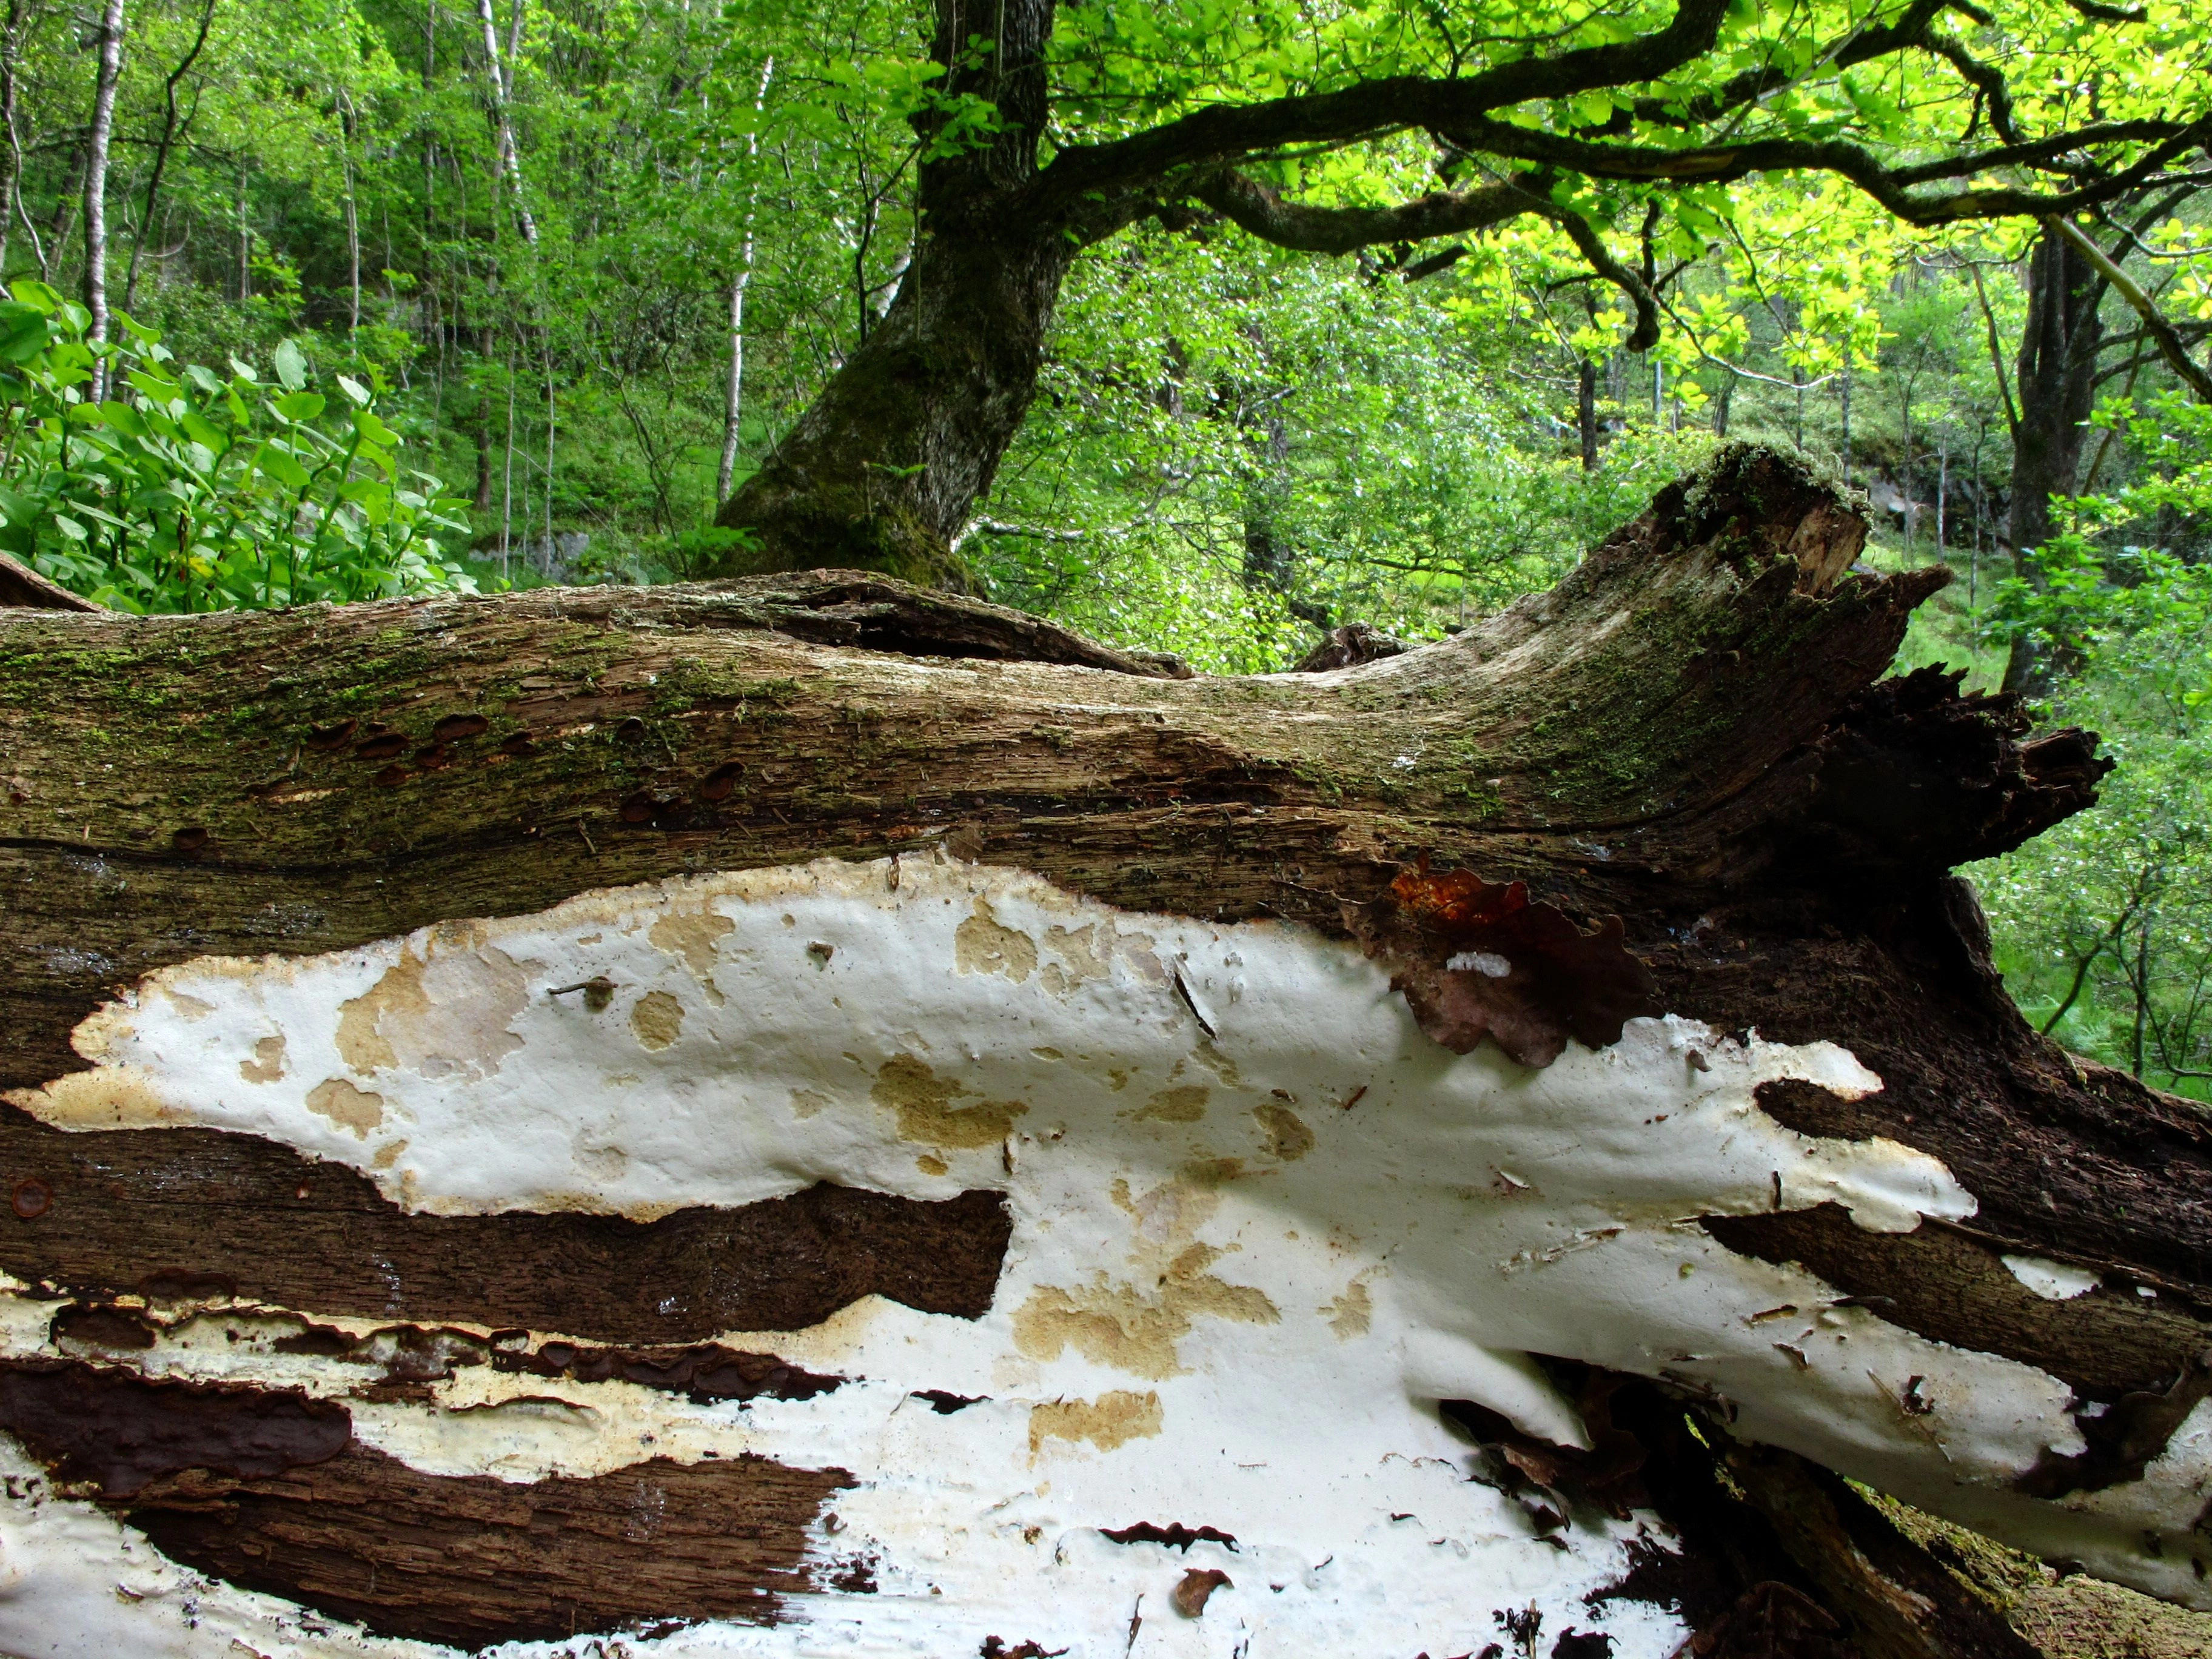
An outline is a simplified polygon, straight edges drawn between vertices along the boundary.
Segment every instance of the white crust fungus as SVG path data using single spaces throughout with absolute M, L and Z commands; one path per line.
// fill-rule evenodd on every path
M 1605 1630 L 1621 1659 L 1662 1659 L 1685 1632 L 1653 1607 L 1580 1599 L 1619 1576 L 1638 1524 L 1587 1521 L 1546 1542 L 1512 1503 L 1468 1478 L 1468 1450 L 1433 1402 L 1473 1399 L 1542 1437 L 1582 1444 L 1583 1425 L 1528 1356 L 1550 1353 L 1677 1382 L 1731 1401 L 1740 1433 L 1790 1447 L 1936 1511 L 2179 1599 L 2196 1600 L 2186 1551 L 2147 1556 L 2142 1534 L 2196 1508 L 2212 1454 L 2203 1407 L 2142 1482 L 2049 1505 L 2010 1489 L 2046 1448 L 2080 1452 L 2065 1386 L 2031 1366 L 1923 1340 L 1852 1305 L 1806 1272 L 1727 1251 L 1697 1219 L 1836 1202 L 1875 1231 L 1972 1215 L 1976 1204 L 1936 1160 L 1894 1142 L 1809 1139 L 1759 1109 L 1756 1085 L 1788 1077 L 1856 1097 L 1881 1085 L 1841 1047 L 1734 1041 L 1680 1018 L 1631 1021 L 1617 1044 L 1529 1070 L 1487 1045 L 1459 1057 L 1424 1036 L 1382 972 L 1352 946 L 1290 924 L 1224 924 L 1116 911 L 1018 872 L 912 858 L 708 876 L 584 895 L 534 916 L 456 922 L 316 958 L 203 959 L 158 973 L 82 1024 L 75 1041 L 94 1069 L 9 1097 L 64 1129 L 184 1123 L 258 1134 L 356 1168 L 407 1209 L 447 1214 L 583 1209 L 649 1218 L 689 1205 L 745 1205 L 827 1181 L 921 1199 L 1003 1190 L 1014 1226 L 992 1311 L 974 1322 L 868 1298 L 800 1333 L 727 1333 L 721 1340 L 854 1380 L 811 1400 L 698 1406 L 635 1387 L 461 1371 L 427 1405 L 355 1405 L 360 1437 L 422 1469 L 520 1480 L 742 1452 L 850 1471 L 834 1553 L 875 1559 L 876 1593 L 794 1596 L 776 1628 L 695 1627 L 637 1647 L 666 1654 L 974 1654 L 986 1634 L 1087 1656 L 1462 1652 L 1494 1640 L 1492 1610 L 1537 1603 L 1552 1629 Z M 0 1649 L 20 1653 L 309 1654 L 427 1652 L 412 1644 L 314 1634 L 276 1604 L 162 1564 L 136 1535 L 24 1479 L 0 1506 Z M 343 1390 L 355 1379 L 257 1345 L 174 1340 L 132 1358 L 146 1370 Z M 1237 1544 L 1115 1544 L 1102 1532 L 1144 1522 L 1216 1528 Z M 1198 1620 L 1164 1615 L 1189 1569 L 1227 1571 Z M 41 1352 L 43 1326 L 29 1310 L 0 1318 L 8 1352 Z M 914 1396 L 923 1389 L 976 1400 L 949 1413 Z

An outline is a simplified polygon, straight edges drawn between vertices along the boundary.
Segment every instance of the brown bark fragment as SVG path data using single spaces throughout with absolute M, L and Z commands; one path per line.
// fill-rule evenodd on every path
M 169 1557 L 231 1583 L 277 1595 L 380 1634 L 476 1647 L 717 1619 L 771 1622 L 780 1592 L 812 1588 L 803 1559 L 821 1504 L 852 1480 L 843 1470 L 801 1471 L 751 1455 L 685 1466 L 660 1458 L 588 1479 L 552 1477 L 526 1484 L 422 1474 L 352 1440 L 350 1414 L 342 1404 L 284 1391 L 163 1381 L 70 1362 L 0 1362 L 0 1422 L 53 1472 L 139 1528 Z
M 0 1423 L 65 1482 L 88 1484 L 112 1498 L 131 1498 L 160 1478 L 194 1468 L 248 1480 L 328 1460 L 343 1449 L 351 1437 L 351 1417 L 343 1406 L 292 1392 L 149 1380 L 131 1373 L 66 1362 L 0 1362 Z
M 637 1629 L 647 1632 L 704 1620 L 774 1623 L 782 1593 L 817 1589 L 803 1564 L 811 1528 L 830 1494 L 852 1483 L 842 1470 L 798 1470 L 750 1455 L 684 1466 L 660 1458 L 588 1479 L 554 1477 L 520 1485 L 489 1477 L 426 1475 L 357 1443 L 325 1463 L 250 1480 L 181 1478 L 143 1496 L 124 1512 L 166 1555 L 217 1577 L 286 1598 L 380 1634 L 450 1644 L 471 1651 L 488 1645 Z
M 556 1332 L 616 1346 L 690 1344 L 732 1330 L 800 1330 L 872 1292 L 923 1310 L 975 1319 L 989 1309 L 1012 1226 L 1002 1197 L 981 1190 L 933 1202 L 824 1185 L 738 1209 L 689 1208 L 649 1223 L 577 1212 L 452 1217 L 404 1212 L 358 1173 L 246 1135 L 186 1128 L 65 1133 L 0 1105 L 0 1183 L 37 1179 L 52 1192 L 52 1207 L 31 1219 L 0 1216 L 0 1270 L 97 1302 L 132 1292 L 169 1302 L 228 1297 L 329 1315 Z
M 60 586 L 27 565 L 5 554 L 0 554 L 0 606 L 99 612 L 103 608 Z

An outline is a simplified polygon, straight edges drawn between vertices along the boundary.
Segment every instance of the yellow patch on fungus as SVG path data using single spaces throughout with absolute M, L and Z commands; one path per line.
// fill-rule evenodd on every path
M 1131 1115 L 1134 1119 L 1182 1123 L 1198 1122 L 1203 1116 L 1211 1090 L 1206 1085 L 1186 1085 L 1165 1088 L 1155 1092 L 1146 1104 Z
M 662 1050 L 671 1046 L 679 1035 L 685 1012 L 679 1000 L 665 991 L 653 990 L 640 997 L 631 1011 L 630 1022 L 632 1030 L 641 1045 L 650 1050 Z
M 948 1173 L 949 1167 L 944 1160 L 933 1154 L 922 1154 L 916 1158 L 916 1168 L 922 1174 L 932 1176 L 942 1176 Z
M 40 1087 L 8 1091 L 3 1097 L 53 1127 L 67 1131 L 152 1127 L 177 1120 L 178 1115 L 155 1093 L 146 1073 L 138 1066 L 106 1066 L 68 1074 Z
M 976 1092 L 942 1077 L 918 1058 L 902 1054 L 886 1061 L 879 1069 L 870 1095 L 876 1104 L 896 1113 L 901 1139 L 944 1148 L 979 1148 L 1000 1144 L 1010 1132 L 1013 1119 L 1028 1112 L 1026 1103 L 1012 1101 L 982 1101 L 975 1106 L 956 1107 L 952 1103 L 959 1097 Z
M 403 948 L 399 959 L 368 992 L 341 1005 L 335 1040 L 340 1056 L 356 1074 L 366 1075 L 380 1069 L 409 1069 L 425 1078 L 482 1080 L 498 1070 L 507 1054 L 521 1047 L 521 1038 L 507 1028 L 526 1005 L 527 992 L 524 971 L 514 960 L 483 940 L 482 924 L 441 928 L 434 933 L 422 958 Z
M 1158 1395 L 1150 1391 L 1141 1394 L 1118 1390 L 1108 1392 L 1095 1401 L 1064 1400 L 1039 1404 L 1031 1408 L 1028 1434 L 1033 1462 L 1048 1441 L 1088 1442 L 1101 1451 L 1112 1451 L 1133 1438 L 1157 1437 L 1162 1431 L 1163 1415 Z
M 724 999 L 712 980 L 720 940 L 735 929 L 733 919 L 709 908 L 671 913 L 656 921 L 647 935 L 654 947 L 682 958 L 714 1006 L 721 1006 Z
M 1313 1131 L 1293 1112 L 1281 1104 L 1271 1102 L 1253 1108 L 1252 1115 L 1263 1133 L 1267 1154 L 1284 1161 L 1294 1161 L 1304 1156 L 1316 1145 Z
M 369 1133 L 381 1125 L 385 1102 L 380 1095 L 361 1090 L 348 1080 L 335 1078 L 324 1080 L 306 1094 L 305 1103 L 309 1109 L 365 1139 Z
M 1002 974 L 1017 982 L 1024 982 L 1037 966 L 1036 943 L 1027 934 L 999 923 L 988 899 L 978 896 L 974 902 L 972 914 L 960 923 L 955 932 L 955 956 L 957 970 L 963 974 Z
M 240 1062 L 239 1071 L 243 1080 L 257 1084 L 275 1082 L 282 1079 L 285 1072 L 286 1038 L 280 1034 L 259 1039 L 254 1046 L 254 1058 Z
M 1370 1328 L 1373 1310 L 1372 1297 L 1364 1281 L 1357 1278 L 1347 1285 L 1346 1289 L 1319 1310 L 1340 1341 L 1345 1341 L 1366 1334 Z

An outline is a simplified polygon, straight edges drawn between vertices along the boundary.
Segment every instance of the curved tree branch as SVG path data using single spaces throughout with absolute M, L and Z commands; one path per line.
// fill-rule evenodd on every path
M 1568 97 L 1584 91 L 1650 82 L 1693 61 L 1713 47 L 1726 9 L 1726 0 L 1682 0 L 1667 28 L 1632 40 L 1504 64 L 1460 79 L 1404 76 L 1367 81 L 1333 93 L 1288 97 L 1245 106 L 1216 105 L 1125 139 L 1063 150 L 1040 176 L 1036 207 L 1050 212 L 1102 189 L 1134 189 L 1179 169 L 1231 161 L 1288 143 L 1344 143 L 1419 127 L 1454 129 L 1497 109 L 1534 100 Z
M 1629 351 L 1644 352 L 1657 343 L 1660 333 L 1659 305 L 1651 286 L 1643 275 L 1615 258 L 1595 228 L 1579 215 L 1554 209 L 1546 215 L 1557 222 L 1596 273 L 1620 289 L 1629 300 L 1638 317 L 1635 327 L 1623 343 Z
M 1276 189 L 1227 168 L 1202 177 L 1189 193 L 1253 235 L 1279 247 L 1335 255 L 1382 243 L 1417 241 L 1485 228 L 1538 210 L 1543 198 L 1541 186 L 1529 187 L 1542 173 L 1525 175 L 1526 182 L 1508 181 L 1463 191 L 1432 192 L 1395 207 L 1376 208 L 1319 206 L 1285 200 Z
M 1923 228 L 1971 219 L 2070 213 L 2113 199 L 2136 188 L 2172 157 L 2204 141 L 2212 118 L 2181 125 L 2151 121 L 2114 123 L 2027 145 L 2010 146 L 1893 169 L 1858 144 L 1773 138 L 1688 149 L 1593 142 L 1566 137 L 1485 118 L 1454 131 L 1454 142 L 1470 150 L 1577 171 L 1590 177 L 1658 184 L 1726 184 L 1765 171 L 1827 172 L 1844 178 L 1901 220 Z M 2072 190 L 2048 195 L 2012 187 L 1962 189 L 1938 196 L 1915 194 L 1911 186 L 1942 179 L 1962 179 L 1996 167 L 2026 164 L 2089 143 L 2148 141 L 2153 145 L 2128 168 Z

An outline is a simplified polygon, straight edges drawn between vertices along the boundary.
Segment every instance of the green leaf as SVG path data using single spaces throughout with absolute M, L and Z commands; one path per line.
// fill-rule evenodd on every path
M 255 460 L 260 471 L 293 491 L 303 491 L 311 487 L 312 480 L 308 472 L 290 453 L 272 444 L 264 445 Z
M 275 400 L 272 407 L 287 420 L 296 421 L 312 420 L 323 414 L 327 401 L 319 394 L 307 391 L 293 391 Z
M 278 343 L 274 355 L 274 364 L 280 380 L 289 391 L 297 392 L 307 386 L 310 377 L 307 362 L 295 342 L 289 337 Z
M 372 395 L 367 387 L 348 376 L 341 374 L 336 377 L 339 386 L 347 397 L 356 405 L 365 407 L 370 403 Z

